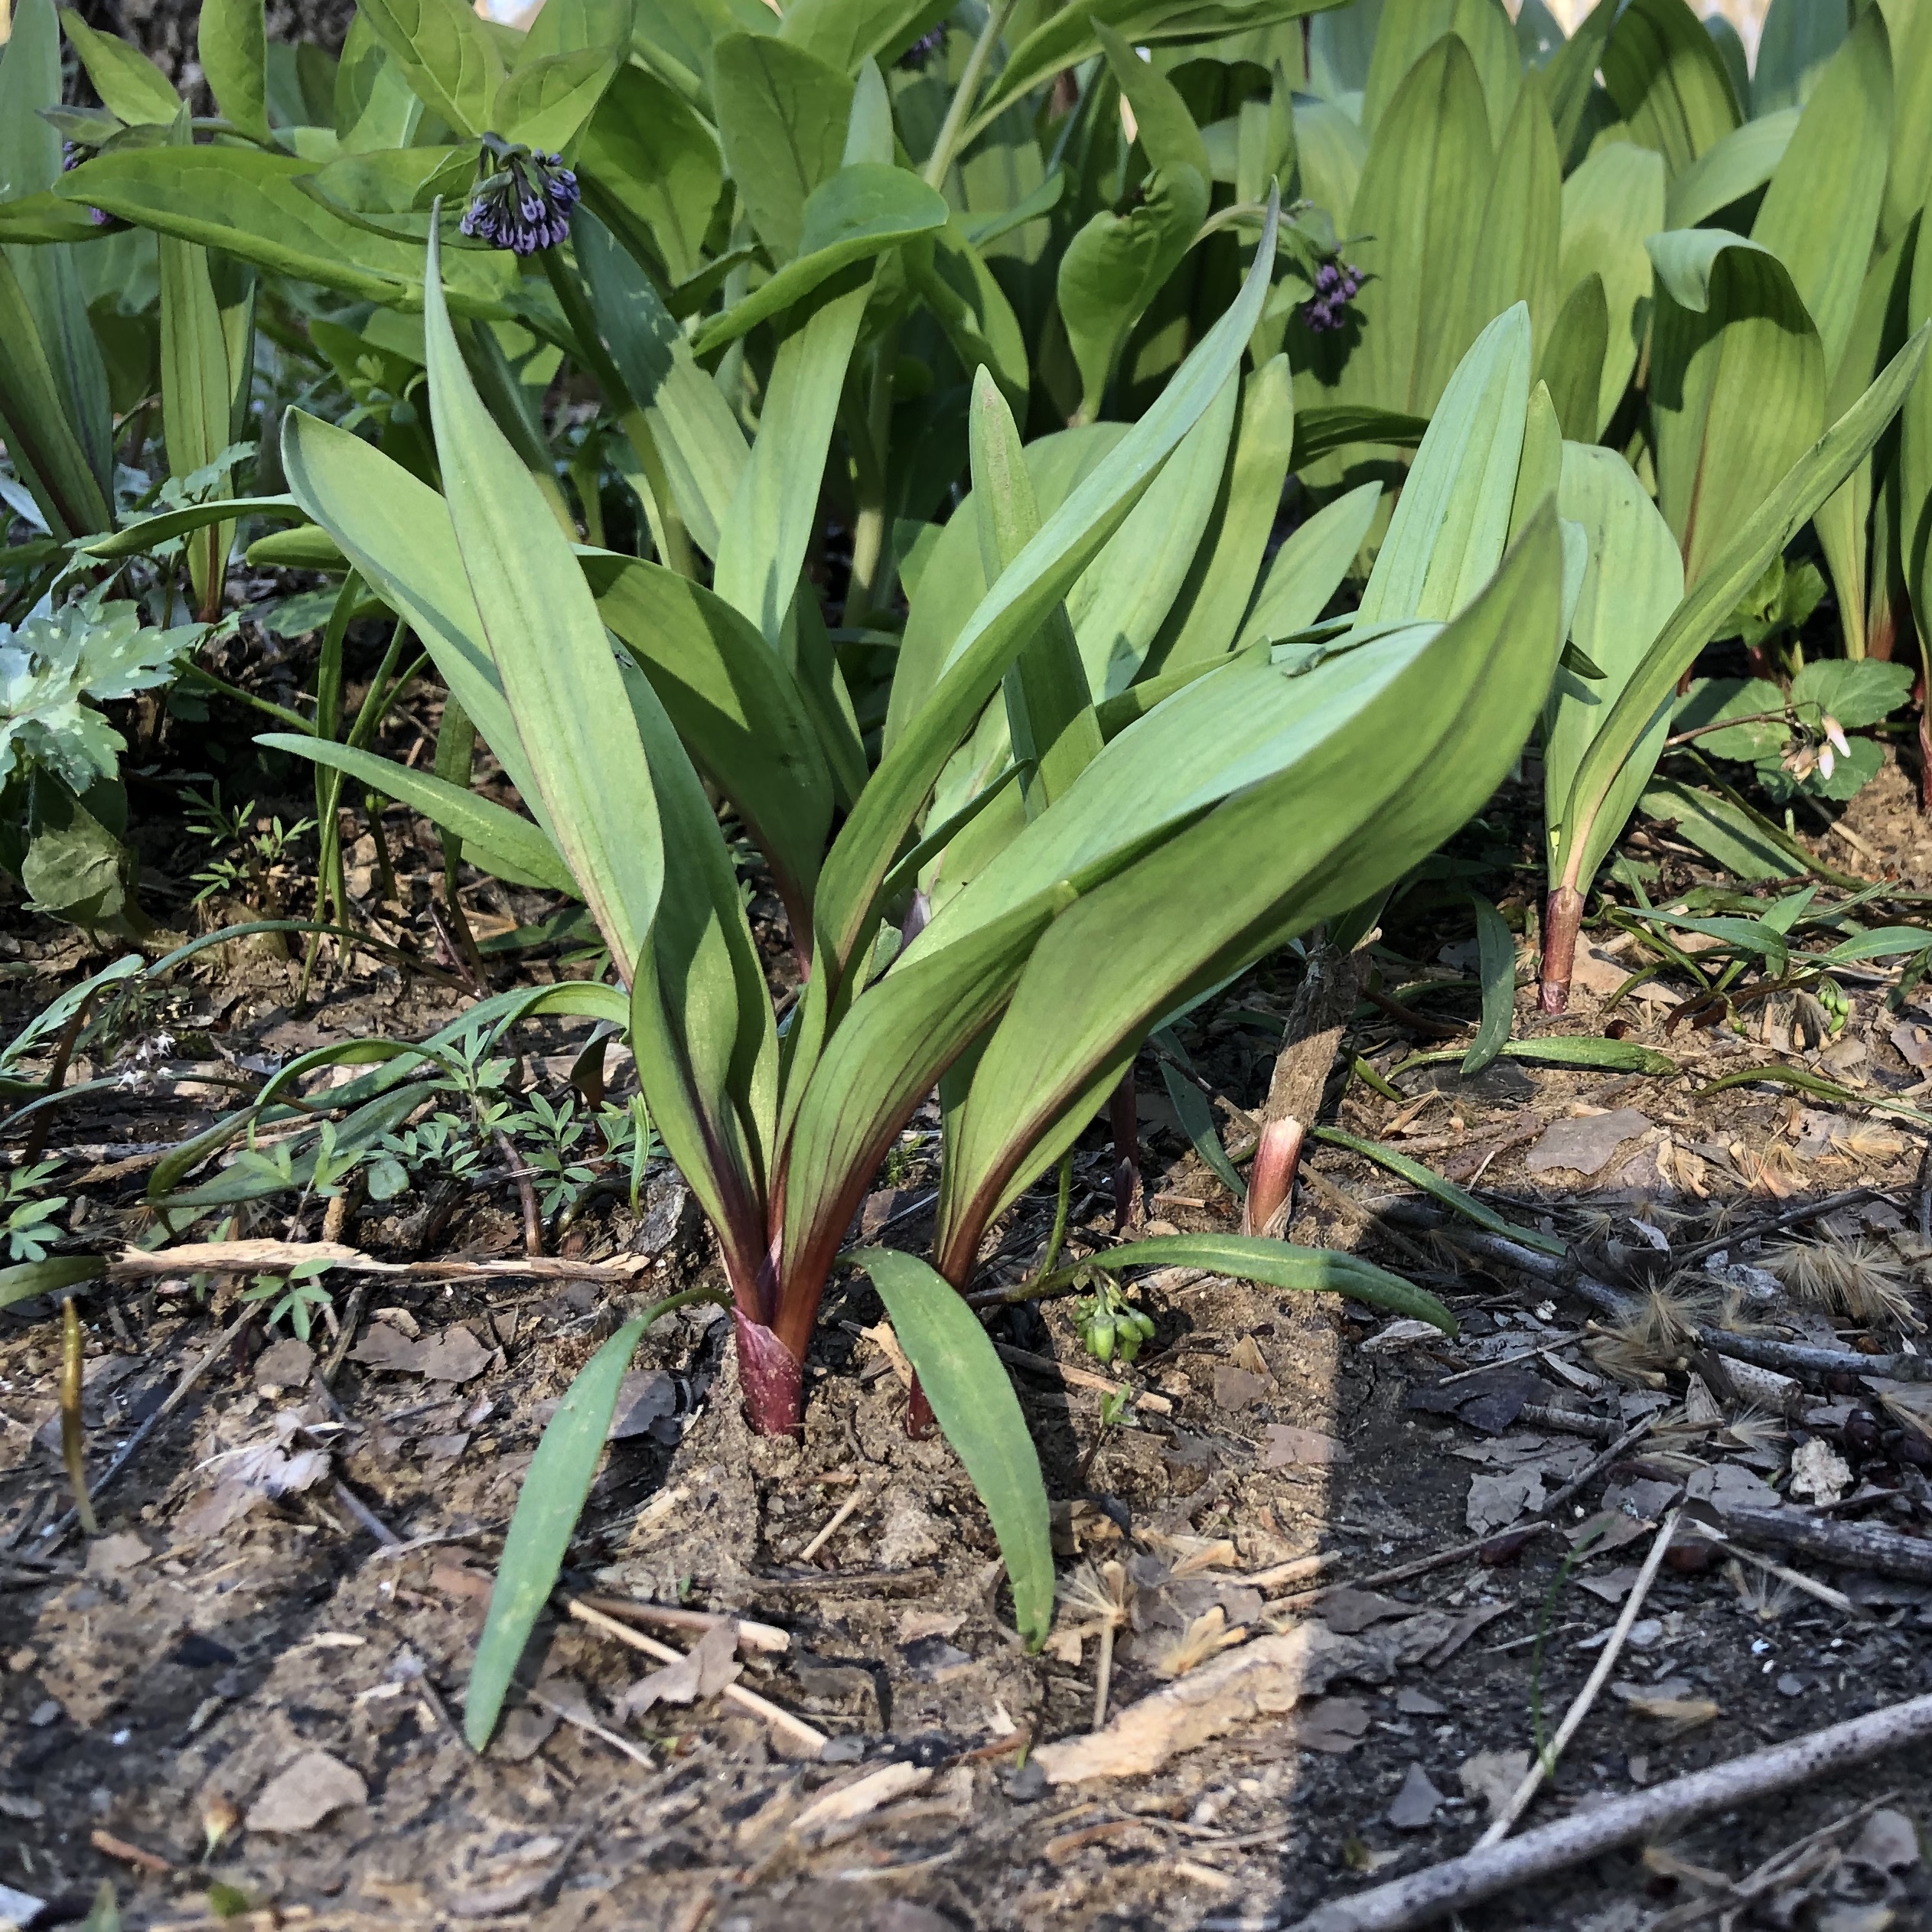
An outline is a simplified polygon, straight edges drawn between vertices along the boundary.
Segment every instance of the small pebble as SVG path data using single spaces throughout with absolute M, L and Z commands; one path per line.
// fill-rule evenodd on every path
M 1807 1687 L 1803 1680 L 1792 1673 L 1786 1673 L 1778 1678 L 1776 1686 L 1780 1693 L 1787 1697 L 1794 1697 L 1801 1695 Z

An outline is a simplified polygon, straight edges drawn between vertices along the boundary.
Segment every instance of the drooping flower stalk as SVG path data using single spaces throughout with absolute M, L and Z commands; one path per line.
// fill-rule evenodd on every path
M 507 142 L 493 133 L 482 136 L 482 152 L 496 162 L 495 170 L 479 181 L 459 225 L 463 234 L 524 257 L 562 244 L 569 236 L 570 214 L 581 197 L 575 171 L 564 165 L 560 156 Z

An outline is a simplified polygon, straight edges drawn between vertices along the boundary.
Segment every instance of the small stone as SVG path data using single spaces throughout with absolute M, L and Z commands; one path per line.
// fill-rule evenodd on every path
M 311 1829 L 338 1810 L 367 1803 L 367 1787 L 359 1774 L 325 1751 L 314 1750 L 301 1754 L 277 1774 L 258 1796 L 246 1816 L 249 1830 L 296 1834 Z
M 1437 1810 L 1443 1801 L 1443 1795 L 1432 1784 L 1420 1762 L 1412 1763 L 1402 1788 L 1391 1803 L 1386 1814 L 1388 1823 L 1399 1830 L 1409 1831 L 1426 1829 L 1432 1824 Z
M 31 1728 L 46 1728 L 62 1715 L 62 1706 L 57 1700 L 48 1699 L 44 1700 L 35 1707 L 30 1715 L 28 1721 Z
M 1655 1618 L 1641 1618 L 1632 1625 L 1628 1633 L 1627 1640 L 1631 1647 L 1639 1649 L 1647 1649 L 1658 1642 L 1663 1634 L 1663 1626 L 1661 1620 Z
M 1853 1474 L 1844 1458 L 1822 1437 L 1814 1436 L 1800 1445 L 1792 1456 L 1790 1491 L 1795 1495 L 1811 1497 L 1820 1502 L 1836 1502 L 1852 1487 Z
M 1803 1680 L 1794 1674 L 1787 1673 L 1780 1676 L 1777 1681 L 1776 1688 L 1781 1694 L 1788 1698 L 1802 1695 L 1807 1687 Z

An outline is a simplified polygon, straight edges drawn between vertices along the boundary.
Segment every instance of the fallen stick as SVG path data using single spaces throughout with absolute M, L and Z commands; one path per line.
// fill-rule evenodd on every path
M 1134 1391 L 1129 1386 L 1089 1371 L 1006 1344 L 995 1343 L 995 1351 L 1007 1363 L 1042 1376 L 1057 1377 L 1069 1385 L 1108 1395 L 1129 1394 L 1136 1408 L 1154 1414 L 1171 1414 L 1173 1405 L 1169 1399 L 1152 1392 Z
M 1537 1754 L 1514 1792 L 1478 1842 L 1478 1852 L 1501 1842 L 1526 1809 L 1588 1714 L 1612 1670 L 1651 1586 L 1678 1524 L 1681 1512 L 1674 1509 L 1662 1523 L 1614 1626 L 1582 1689 L 1573 1701 L 1550 1743 Z
M 1341 1591 L 1370 1589 L 1409 1580 L 1480 1552 L 1514 1533 L 1505 1530 L 1363 1578 L 1341 1582 L 1279 1599 L 1268 1607 L 1270 1613 L 1312 1608 Z M 1261 1580 L 1268 1572 L 1229 1579 L 1256 1587 L 1265 1587 Z M 1526 1535 L 1536 1535 L 1551 1526 L 1547 1522 L 1526 1526 Z
M 1555 1512 L 1582 1491 L 1595 1478 L 1610 1468 L 1652 1429 L 1655 1416 L 1644 1416 L 1621 1435 L 1575 1476 L 1547 1497 L 1535 1512 L 1546 1519 L 1553 1520 Z
M 725 1686 L 721 1695 L 726 1699 L 755 1714 L 815 1759 L 819 1758 L 828 1741 L 826 1735 L 803 1720 L 735 1682 Z M 683 1663 L 685 1653 L 647 1636 L 573 1598 L 565 1600 L 569 1616 L 647 1654 L 661 1663 Z
M 651 1257 L 631 1256 L 617 1262 L 595 1262 L 539 1256 L 483 1261 L 448 1260 L 403 1262 L 380 1261 L 342 1243 L 256 1240 L 181 1244 L 153 1252 L 129 1249 L 107 1263 L 108 1279 L 125 1280 L 185 1272 L 233 1272 L 291 1269 L 305 1263 L 322 1262 L 344 1272 L 422 1279 L 451 1279 L 496 1277 L 584 1280 L 628 1285 L 658 1265 Z
M 1357 1895 L 1326 1904 L 1297 1922 L 1290 1932 L 1406 1932 L 1646 1837 L 1680 1829 L 1699 1817 L 1725 1810 L 1932 1737 L 1932 1694 L 1927 1694 L 1621 1797 L 1613 1798 L 1518 1837 L 1484 1847 Z
M 1784 1228 L 1817 1220 L 1841 1208 L 1881 1197 L 1885 1191 L 1868 1185 L 1851 1189 L 1784 1212 L 1747 1228 L 1736 1229 L 1672 1253 L 1672 1260 L 1680 1266 L 1720 1249 L 1734 1249 L 1743 1243 Z
M 1872 1525 L 1845 1523 L 1790 1510 L 1756 1510 L 1725 1508 L 1717 1512 L 1726 1535 L 1741 1542 L 1794 1550 L 1848 1569 L 1862 1570 L 1907 1580 L 1932 1582 L 1932 1539 L 1914 1537 Z
M 607 1615 L 702 1633 L 722 1624 L 732 1626 L 740 1648 L 768 1653 L 788 1652 L 791 1638 L 786 1631 L 770 1624 L 723 1613 L 706 1611 L 627 1599 L 591 1595 L 581 1598 L 588 1607 Z
M 1932 1381 L 1932 1357 L 1902 1354 L 1875 1355 L 1778 1341 L 1708 1327 L 1697 1331 L 1697 1340 L 1715 1353 L 1790 1375 L 1869 1377 L 1912 1382 Z

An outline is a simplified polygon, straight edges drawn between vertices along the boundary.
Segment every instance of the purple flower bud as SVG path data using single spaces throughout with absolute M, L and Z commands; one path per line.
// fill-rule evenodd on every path
M 920 37 L 901 56 L 898 64 L 903 69 L 914 71 L 924 71 L 930 57 L 943 47 L 946 29 L 942 23 Z
M 569 236 L 569 214 L 581 197 L 575 171 L 564 166 L 559 156 L 514 146 L 491 135 L 485 138 L 484 151 L 499 164 L 496 171 L 480 181 L 458 225 L 463 235 L 524 256 L 562 244 Z
M 1337 259 L 1324 262 L 1315 273 L 1313 298 L 1302 305 L 1302 314 L 1305 325 L 1312 334 L 1337 331 L 1344 326 L 1348 306 L 1361 287 L 1361 275 L 1353 266 Z

